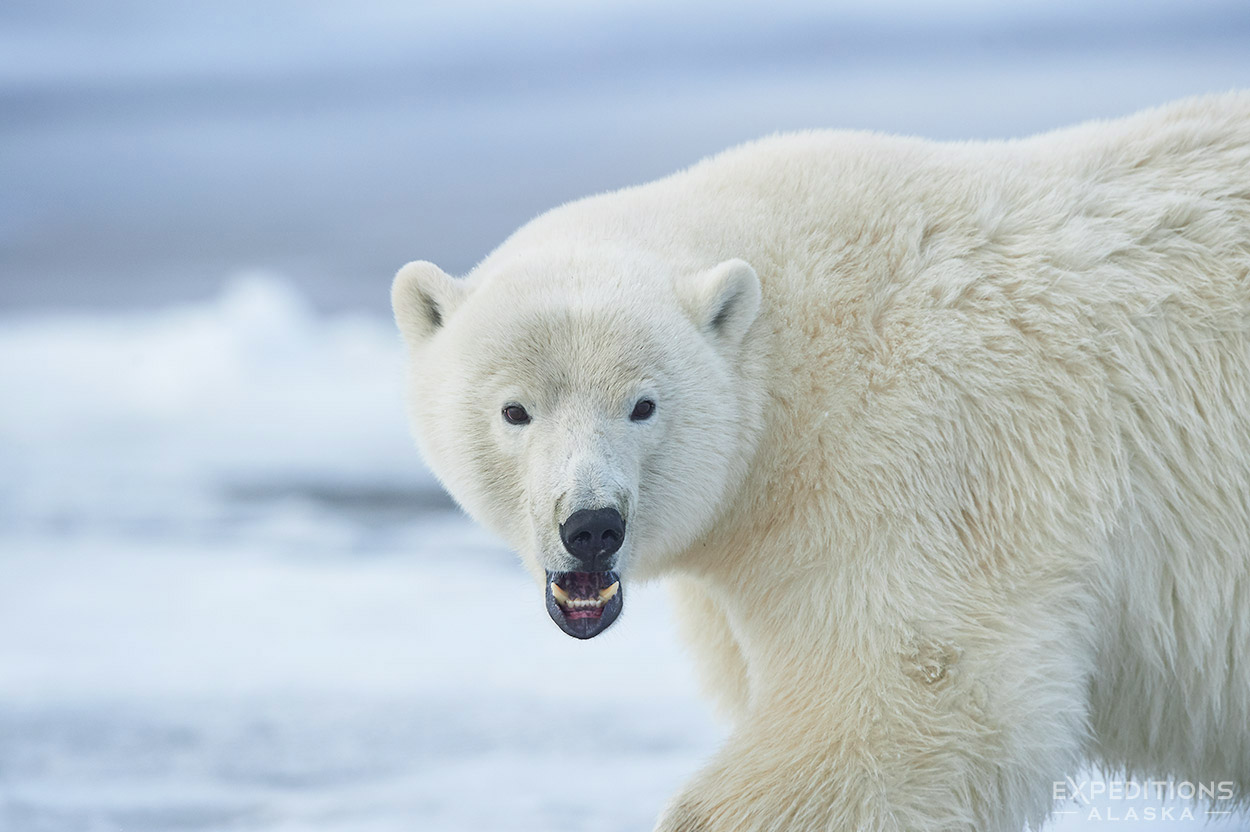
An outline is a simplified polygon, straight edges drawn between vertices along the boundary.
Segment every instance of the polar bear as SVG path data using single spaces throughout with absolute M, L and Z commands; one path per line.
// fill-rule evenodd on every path
M 664 577 L 707 690 L 734 727 L 722 750 L 667 806 L 658 830 L 1016 830 L 1045 820 L 1056 783 L 1090 762 L 1141 776 L 1232 783 L 1239 801 L 1250 795 L 1250 94 L 1233 92 L 1016 141 L 943 144 L 860 132 L 821 131 L 775 136 L 725 152 L 662 180 L 564 205 L 526 224 L 461 280 L 424 261 L 405 265 L 393 281 L 392 304 L 410 356 L 410 410 L 418 446 L 447 489 L 472 516 L 507 539 L 541 584 L 548 613 L 567 634 L 589 639 L 613 623 L 633 581 Z

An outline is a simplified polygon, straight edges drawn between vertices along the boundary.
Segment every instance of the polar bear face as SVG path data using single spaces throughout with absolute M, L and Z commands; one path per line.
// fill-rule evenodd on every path
M 481 268 L 466 280 L 453 279 L 429 262 L 412 262 L 398 272 L 392 290 L 393 307 L 410 354 L 409 403 L 415 436 L 425 459 L 447 489 L 472 517 L 505 538 L 546 585 L 547 612 L 568 635 L 587 639 L 608 628 L 623 606 L 620 578 L 660 572 L 712 524 L 725 494 L 741 480 L 749 452 L 742 424 L 759 420 L 740 392 L 735 366 L 761 303 L 757 274 L 742 260 L 730 260 L 700 273 L 681 275 L 642 274 L 649 266 L 624 267 L 622 257 L 560 255 L 510 258 L 505 266 Z

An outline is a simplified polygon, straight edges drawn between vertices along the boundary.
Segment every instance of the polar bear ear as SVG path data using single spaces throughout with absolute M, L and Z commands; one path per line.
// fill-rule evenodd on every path
M 759 312 L 761 297 L 760 281 L 754 269 L 742 259 L 730 259 L 695 277 L 687 289 L 687 304 L 694 323 L 707 334 L 735 345 L 740 343 Z
M 413 346 L 421 343 L 435 332 L 459 303 L 464 294 L 464 289 L 456 280 L 428 261 L 413 261 L 400 268 L 393 281 L 391 293 L 392 307 L 397 324 L 406 341 Z

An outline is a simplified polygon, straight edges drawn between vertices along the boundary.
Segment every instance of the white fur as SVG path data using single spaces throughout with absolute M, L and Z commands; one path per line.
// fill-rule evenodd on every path
M 562 206 L 525 226 L 460 282 L 422 264 L 399 273 L 395 308 L 412 352 L 412 409 L 417 437 L 434 470 L 472 515 L 508 538 L 535 572 L 567 566 L 554 527 L 576 503 L 628 503 L 624 579 L 666 576 L 708 689 L 736 728 L 725 746 L 670 804 L 659 830 L 1018 830 L 1047 816 L 1053 783 L 1090 761 L 1155 778 L 1234 781 L 1243 800 L 1250 791 L 1250 93 L 1207 97 L 1014 142 L 944 144 L 847 131 L 777 136 L 729 151 L 664 180 Z M 502 422 L 499 409 L 510 399 L 524 400 L 535 419 L 521 429 Z M 630 423 L 629 408 L 644 393 L 659 404 L 654 421 Z M 421 298 L 443 302 L 442 326 L 429 326 Z

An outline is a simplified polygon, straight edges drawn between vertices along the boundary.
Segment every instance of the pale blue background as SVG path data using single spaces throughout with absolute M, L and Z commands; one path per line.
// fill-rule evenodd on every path
M 406 259 L 431 258 L 455 274 L 466 270 L 517 225 L 545 208 L 575 197 L 656 177 L 732 144 L 778 130 L 849 126 L 951 138 L 1015 136 L 1082 119 L 1117 115 L 1176 97 L 1250 84 L 1250 4 L 1236 0 L 1210 3 L 1061 0 L 839 3 L 631 2 L 398 2 L 394 0 L 176 3 L 9 0 L 0 13 L 0 304 L 148 306 L 211 294 L 226 273 L 241 266 L 282 270 L 321 306 L 382 309 L 385 280 Z

